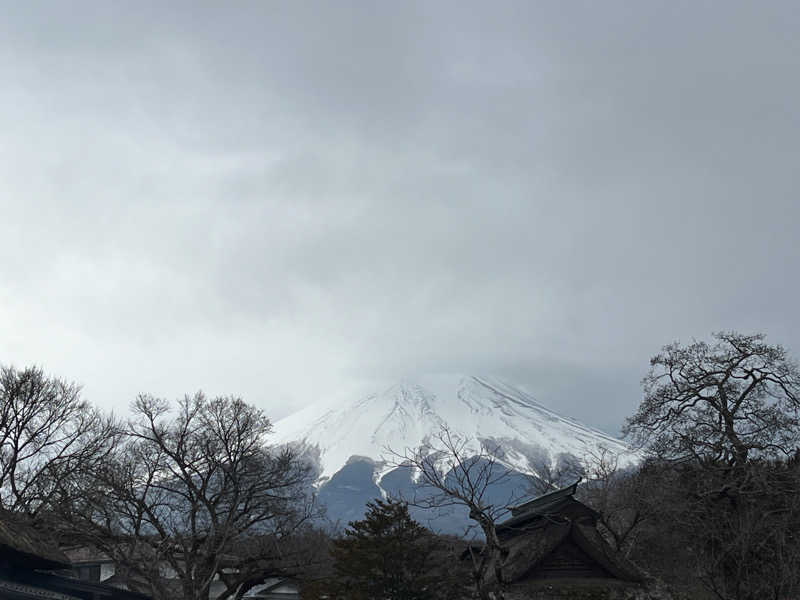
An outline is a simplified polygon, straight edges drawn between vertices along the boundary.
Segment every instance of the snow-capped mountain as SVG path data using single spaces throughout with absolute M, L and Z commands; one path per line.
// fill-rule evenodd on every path
M 622 463 L 633 462 L 635 457 L 624 443 L 600 431 L 586 426 L 543 407 L 525 392 L 495 378 L 471 376 L 438 376 L 425 378 L 413 383 L 399 383 L 379 393 L 336 406 L 322 404 L 309 407 L 276 422 L 274 440 L 281 443 L 300 442 L 318 450 L 321 481 L 328 480 L 354 457 L 365 457 L 376 463 L 375 482 L 392 467 L 391 451 L 399 453 L 422 446 L 445 425 L 452 431 L 472 440 L 471 449 L 477 453 L 480 439 L 502 448 L 501 460 L 515 470 L 534 474 L 548 458 L 552 464 L 561 456 L 569 455 L 582 460 L 604 448 L 620 457 Z
M 341 524 L 362 517 L 366 502 L 380 496 L 413 497 L 419 492 L 409 469 L 398 468 L 399 456 L 435 441 L 443 426 L 469 442 L 464 449 L 468 455 L 478 455 L 482 443 L 497 450 L 493 455 L 513 472 L 510 478 L 490 491 L 490 502 L 498 506 L 508 505 L 511 499 L 530 492 L 531 482 L 527 476 L 540 474 L 542 469 L 555 467 L 566 458 L 585 462 L 604 450 L 618 456 L 620 467 L 636 462 L 639 458 L 620 440 L 545 408 L 525 392 L 495 378 L 470 376 L 431 376 L 394 385 L 381 392 L 351 401 L 313 405 L 277 422 L 273 442 L 299 445 L 318 468 L 317 499 L 326 507 L 328 521 Z M 436 514 L 412 507 L 412 516 L 435 530 L 462 535 L 469 521 L 466 511 L 457 508 Z

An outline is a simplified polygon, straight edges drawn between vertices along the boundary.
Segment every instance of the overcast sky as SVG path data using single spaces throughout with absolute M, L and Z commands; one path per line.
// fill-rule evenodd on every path
M 139 391 L 172 398 L 194 390 L 241 395 L 276 419 L 319 398 L 352 393 L 421 372 L 490 373 L 523 386 L 545 405 L 614 433 L 638 404 L 649 357 L 664 344 L 727 329 L 762 331 L 800 356 L 798 219 L 800 214 L 800 10 L 796 2 L 391 2 L 136 2 L 3 2 L 0 28 L 0 363 L 22 366 L 33 363 L 84 385 L 85 398 L 122 414 Z

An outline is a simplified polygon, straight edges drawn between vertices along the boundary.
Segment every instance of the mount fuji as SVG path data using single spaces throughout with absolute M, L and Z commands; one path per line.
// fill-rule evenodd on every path
M 616 456 L 620 466 L 634 464 L 640 458 L 625 443 L 607 434 L 560 415 L 540 404 L 528 393 L 496 378 L 483 376 L 429 376 L 396 384 L 381 392 L 336 405 L 325 403 L 313 405 L 276 422 L 273 442 L 296 445 L 315 464 L 318 475 L 316 486 L 320 502 L 326 506 L 329 520 L 341 523 L 362 517 L 367 502 L 373 498 L 410 493 L 415 485 L 410 470 L 397 467 L 397 455 L 426 445 L 445 427 L 466 441 L 465 453 L 475 456 L 481 452 L 481 445 L 497 448 L 495 459 L 520 476 L 508 480 L 504 489 L 493 490 L 498 497 L 520 491 L 529 484 L 529 476 L 541 474 L 542 469 L 555 467 L 566 460 L 586 463 L 589 457 L 596 456 L 602 451 Z M 416 511 L 415 516 L 437 530 L 453 533 L 463 531 L 467 517 L 454 513 L 431 515 Z

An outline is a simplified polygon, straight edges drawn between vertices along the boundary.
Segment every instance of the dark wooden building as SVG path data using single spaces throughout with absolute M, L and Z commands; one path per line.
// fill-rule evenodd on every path
M 498 537 L 508 552 L 503 561 L 503 575 L 510 597 L 519 596 L 532 599 L 559 598 L 647 598 L 643 575 L 635 566 L 611 548 L 597 529 L 598 513 L 574 498 L 579 481 L 571 485 L 511 508 L 511 517 L 497 526 Z
M 107 585 L 81 580 L 69 561 L 45 532 L 38 530 L 23 517 L 3 511 L 0 515 L 0 598 L 10 600 L 151 600 L 148 596 Z

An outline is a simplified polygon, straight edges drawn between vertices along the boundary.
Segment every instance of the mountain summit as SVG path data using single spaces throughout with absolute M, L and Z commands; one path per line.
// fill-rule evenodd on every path
M 367 459 L 375 465 L 373 479 L 379 486 L 381 477 L 391 469 L 389 450 L 400 453 L 423 445 L 445 425 L 452 431 L 475 442 L 468 449 L 478 452 L 481 439 L 502 449 L 501 460 L 514 470 L 535 474 L 544 462 L 554 463 L 567 454 L 581 461 L 603 448 L 620 456 L 623 463 L 635 460 L 631 450 L 620 440 L 545 408 L 526 392 L 492 377 L 478 376 L 435 376 L 396 384 L 381 392 L 335 406 L 323 404 L 310 406 L 275 423 L 276 441 L 280 443 L 301 443 L 319 452 L 320 483 L 327 481 L 353 460 Z

